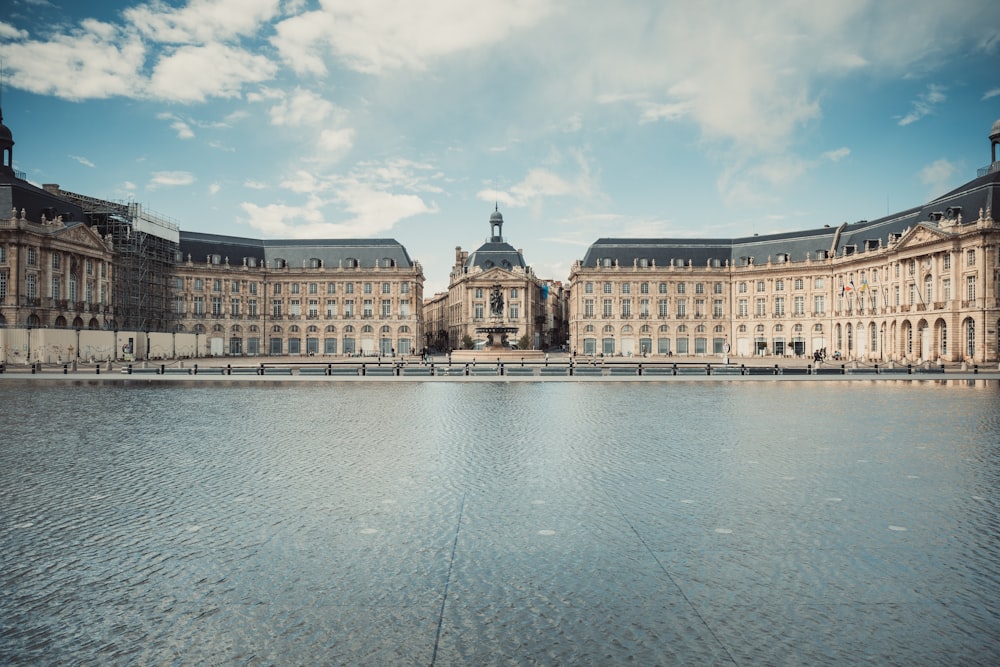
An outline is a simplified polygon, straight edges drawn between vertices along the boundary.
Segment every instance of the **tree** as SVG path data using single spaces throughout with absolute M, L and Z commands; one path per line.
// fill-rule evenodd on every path
M 468 350 L 473 349 L 474 342 L 471 336 L 467 333 L 462 336 L 462 348 Z
M 522 350 L 530 349 L 530 339 L 527 333 L 523 334 L 518 342 L 518 348 Z

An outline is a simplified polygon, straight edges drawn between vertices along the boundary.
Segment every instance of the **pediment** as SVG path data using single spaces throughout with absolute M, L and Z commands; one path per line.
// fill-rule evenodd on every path
M 60 231 L 56 236 L 62 241 L 71 243 L 80 247 L 90 249 L 99 252 L 107 252 L 108 249 L 103 240 L 97 232 L 84 224 L 80 224 Z
M 937 228 L 923 224 L 919 224 L 905 232 L 895 248 L 901 249 L 923 245 L 949 239 L 952 235 Z

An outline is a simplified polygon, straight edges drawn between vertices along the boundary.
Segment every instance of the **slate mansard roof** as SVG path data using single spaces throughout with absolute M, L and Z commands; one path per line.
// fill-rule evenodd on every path
M 890 237 L 902 235 L 906 230 L 922 223 L 936 226 L 939 220 L 961 218 L 963 224 L 977 221 L 981 209 L 995 211 L 1000 199 L 1000 169 L 996 161 L 987 173 L 924 205 L 899 212 L 874 220 L 808 230 L 727 239 L 641 238 L 601 238 L 589 247 L 581 265 L 586 268 L 610 264 L 625 267 L 645 264 L 705 267 L 712 266 L 744 266 L 749 263 L 762 264 L 768 262 L 799 261 L 864 252 L 886 246 Z
M 392 239 L 257 239 L 180 231 L 180 252 L 182 261 L 204 262 L 215 256 L 228 261 L 231 266 L 242 266 L 246 258 L 248 265 L 260 266 L 265 262 L 273 268 L 279 268 L 277 260 L 284 260 L 284 265 L 290 268 L 306 268 L 312 265 L 313 260 L 319 260 L 322 266 L 330 268 L 350 267 L 352 259 L 359 268 L 389 267 L 413 268 L 415 264 L 402 244 Z

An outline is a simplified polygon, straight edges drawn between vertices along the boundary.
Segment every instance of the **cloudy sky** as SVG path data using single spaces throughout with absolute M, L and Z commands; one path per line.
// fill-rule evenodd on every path
M 472 251 L 489 235 L 488 217 L 497 203 L 505 219 L 504 234 L 542 277 L 566 280 L 571 265 L 600 236 L 728 237 L 815 227 L 877 217 L 922 203 L 970 179 L 990 160 L 989 128 L 1000 115 L 1000 3 L 995 0 L 698 0 L 490 0 L 178 0 L 143 2 L 99 0 L 5 0 L 0 20 L 4 121 L 15 135 L 14 165 L 34 183 L 57 183 L 67 190 L 113 200 L 134 200 L 177 222 L 185 230 L 264 238 L 394 237 L 424 266 L 427 294 L 445 289 L 456 245 Z

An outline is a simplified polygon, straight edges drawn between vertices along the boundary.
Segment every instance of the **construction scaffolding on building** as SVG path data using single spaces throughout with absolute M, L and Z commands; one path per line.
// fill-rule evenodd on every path
M 101 234 L 111 236 L 116 256 L 113 302 L 116 328 L 144 331 L 172 331 L 176 323 L 171 301 L 171 281 L 174 277 L 179 247 L 179 226 L 165 217 L 144 209 L 137 203 L 112 202 L 65 191 L 54 186 L 56 194 L 80 206 L 84 211 L 89 225 L 95 226 Z

